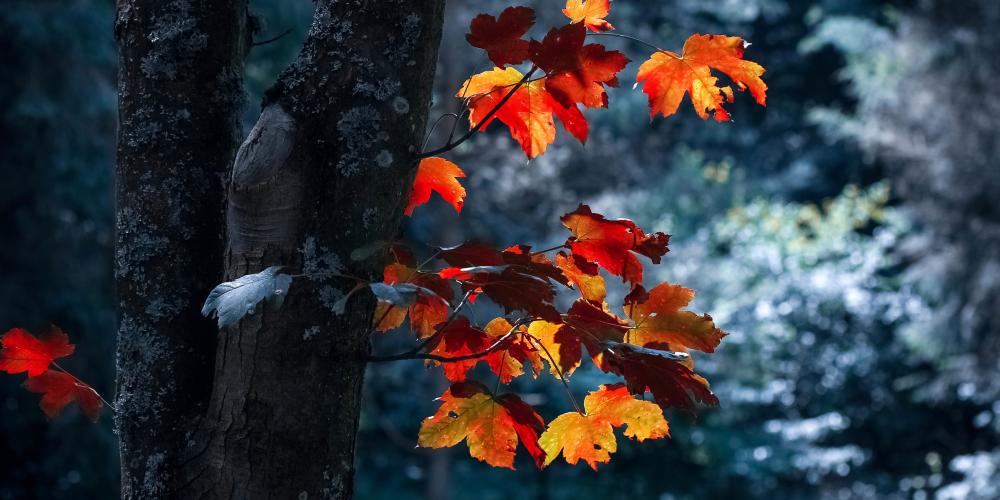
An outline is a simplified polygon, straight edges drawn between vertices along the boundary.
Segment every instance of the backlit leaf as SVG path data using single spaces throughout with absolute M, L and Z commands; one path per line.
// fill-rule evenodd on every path
M 445 159 L 438 157 L 423 158 L 419 164 L 418 169 L 408 203 L 404 211 L 407 216 L 412 215 L 415 208 L 429 201 L 432 191 L 437 193 L 447 202 L 452 205 L 457 212 L 461 212 L 466 194 L 464 187 L 456 179 L 465 177 L 464 172 L 455 164 Z
M 564 215 L 561 219 L 563 223 L 572 233 L 566 244 L 574 254 L 599 265 L 614 275 L 621 276 L 626 281 L 642 283 L 643 266 L 634 254 L 646 255 L 654 264 L 660 263 L 660 258 L 668 252 L 669 235 L 659 232 L 648 235 L 632 221 L 627 219 L 610 220 L 599 214 L 593 213 L 587 205 L 580 205 L 574 212 Z
M 546 454 L 546 465 L 550 464 L 561 453 L 569 464 L 575 464 L 580 460 L 586 461 L 595 471 L 598 463 L 608 463 L 611 454 L 618 450 L 613 428 L 627 426 L 623 435 L 640 441 L 668 436 L 668 425 L 661 410 L 656 404 L 635 399 L 622 384 L 602 385 L 598 391 L 591 392 L 584 401 L 586 416 L 576 412 L 566 413 L 551 421 L 539 440 L 540 445 Z
M 544 429 L 544 421 L 533 409 L 512 393 L 495 397 L 480 383 L 468 381 L 452 385 L 439 399 L 442 403 L 435 415 L 424 420 L 419 431 L 419 446 L 430 448 L 441 448 L 453 446 L 465 440 L 469 449 L 470 455 L 495 467 L 504 467 L 512 469 L 518 443 L 522 443 L 539 466 L 545 461 L 545 454 L 537 444 L 538 436 Z
M 574 23 L 583 22 L 590 31 L 599 32 L 612 30 L 615 28 L 603 18 L 609 14 L 610 8 L 610 0 L 567 0 L 566 6 L 562 12 Z
M 39 339 L 25 330 L 18 328 L 14 328 L 6 332 L 0 340 L 0 370 L 12 374 L 27 372 L 29 377 L 38 376 L 46 372 L 53 360 L 71 355 L 75 351 L 75 346 L 69 343 L 67 335 L 58 328 L 53 326 L 50 330 Z
M 658 113 L 666 117 L 676 112 L 685 94 L 689 94 L 696 113 L 705 120 L 710 112 L 714 112 L 716 121 L 726 121 L 731 117 L 723 107 L 724 101 L 733 102 L 733 92 L 730 86 L 718 86 L 716 77 L 712 75 L 712 68 L 725 73 L 737 86 L 739 90 L 749 89 L 757 102 L 762 106 L 766 104 L 766 85 L 760 77 L 765 71 L 759 64 L 743 59 L 745 43 L 741 37 L 693 34 L 685 42 L 682 55 L 667 51 L 658 51 L 639 67 L 636 84 L 643 83 L 643 92 L 647 94 L 652 117 Z

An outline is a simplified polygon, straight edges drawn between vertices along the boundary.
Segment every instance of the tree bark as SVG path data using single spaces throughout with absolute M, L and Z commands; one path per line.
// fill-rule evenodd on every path
M 217 332 L 212 322 L 199 316 L 199 308 L 206 292 L 219 282 L 223 263 L 224 175 L 239 142 L 239 118 L 244 100 L 242 84 L 243 62 L 249 43 L 245 0 L 118 0 L 115 32 L 120 49 L 118 158 L 116 172 L 116 280 L 119 299 L 118 366 L 116 420 L 121 449 L 122 498 L 171 498 L 178 487 L 181 450 L 186 446 L 191 425 L 207 408 Z
M 354 287 L 354 281 L 321 274 L 332 270 L 376 281 L 381 280 L 382 254 L 360 261 L 350 260 L 352 250 L 396 237 L 417 164 L 415 158 L 426 123 L 442 20 L 443 0 L 318 0 L 309 34 L 300 54 L 267 95 L 260 118 L 237 154 L 228 192 L 226 274 L 228 280 L 278 264 L 316 276 L 312 279 L 296 278 L 281 309 L 262 308 L 220 333 L 209 411 L 196 432 L 182 498 L 351 498 L 353 486 L 354 451 L 369 333 L 375 301 L 368 289 L 354 293 L 341 313 L 334 304 Z

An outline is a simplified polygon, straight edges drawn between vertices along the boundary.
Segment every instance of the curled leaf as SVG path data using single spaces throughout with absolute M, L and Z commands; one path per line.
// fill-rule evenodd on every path
M 217 315 L 219 329 L 236 323 L 248 314 L 252 314 L 259 303 L 265 300 L 275 307 L 280 307 L 289 289 L 292 279 L 291 275 L 279 273 L 281 266 L 272 266 L 260 272 L 243 276 L 233 281 L 222 283 L 215 287 L 208 296 L 201 312 L 203 316 L 209 317 L 213 312 Z

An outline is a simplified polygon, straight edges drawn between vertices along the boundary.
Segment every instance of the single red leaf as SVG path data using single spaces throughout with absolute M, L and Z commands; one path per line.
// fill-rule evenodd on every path
M 668 252 L 669 235 L 659 232 L 648 235 L 632 221 L 627 219 L 608 220 L 602 215 L 593 213 L 587 205 L 581 205 L 574 212 L 564 215 L 561 219 L 563 223 L 572 233 L 566 244 L 575 255 L 596 263 L 614 275 L 620 276 L 627 282 L 642 283 L 643 268 L 641 263 L 634 254 L 640 254 L 649 258 L 654 263 L 658 264 L 661 257 Z
M 432 191 L 437 193 L 447 202 L 452 205 L 457 212 L 461 212 L 466 192 L 457 179 L 465 176 L 464 172 L 455 164 L 445 159 L 438 157 L 423 158 L 420 162 L 408 203 L 404 211 L 407 216 L 412 215 L 415 208 L 429 201 Z
M 634 394 L 641 395 L 648 391 L 652 394 L 655 402 L 664 408 L 676 407 L 686 411 L 693 412 L 697 404 L 718 405 L 718 399 L 711 391 L 707 380 L 693 372 L 689 367 L 664 355 L 657 355 L 652 349 L 636 348 L 628 344 L 618 344 L 609 347 L 602 353 L 601 362 L 602 370 L 624 376 L 627 387 Z
M 74 352 L 75 346 L 69 343 L 67 335 L 54 325 L 40 340 L 25 330 L 18 328 L 14 328 L 6 332 L 0 340 L 0 370 L 12 374 L 27 372 L 29 377 L 38 376 L 46 372 L 53 360 L 68 356 Z
M 68 374 L 64 372 L 49 370 L 37 376 L 28 377 L 23 386 L 29 391 L 43 394 L 40 404 L 42 410 L 48 418 L 52 418 L 59 414 L 66 406 L 75 401 L 79 404 L 82 412 L 94 423 L 98 420 L 103 403 L 94 389 L 88 385 L 78 381 Z
M 497 66 L 502 68 L 509 64 L 519 64 L 529 58 L 529 42 L 522 38 L 535 23 L 535 14 L 533 9 L 521 6 L 505 8 L 498 17 L 487 14 L 480 14 L 473 19 L 470 25 L 470 31 L 465 38 L 474 47 L 484 49 L 492 62 Z
M 540 43 L 533 40 L 530 46 L 532 61 L 546 73 L 545 88 L 555 100 L 567 108 L 579 103 L 589 107 L 607 107 L 608 101 L 605 86 L 618 86 L 617 74 L 630 62 L 620 51 L 607 51 L 603 45 L 593 44 L 584 45 L 586 29 L 582 22 L 551 30 Z
M 505 264 L 501 252 L 488 245 L 478 242 L 467 242 L 454 247 L 440 249 L 438 253 L 439 257 L 450 265 L 459 268 L 478 266 L 492 266 Z

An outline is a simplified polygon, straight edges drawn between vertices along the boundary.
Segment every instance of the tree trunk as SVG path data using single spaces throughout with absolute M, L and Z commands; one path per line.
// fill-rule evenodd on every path
M 267 95 L 260 118 L 237 155 L 228 193 L 226 275 L 229 280 L 276 264 L 314 275 L 332 270 L 377 281 L 381 279 L 382 254 L 360 261 L 350 260 L 352 250 L 396 237 L 417 163 L 415 158 L 426 123 L 442 20 L 443 0 L 352 1 L 318 0 L 308 37 L 300 54 Z M 296 278 L 282 308 L 275 310 L 262 307 L 219 335 L 210 407 L 197 432 L 182 498 L 350 498 L 353 489 L 354 451 L 369 333 L 375 301 L 367 289 L 354 293 L 341 313 L 334 304 L 354 287 L 354 281 L 328 276 L 324 278 Z
M 249 45 L 245 0 L 118 0 L 115 32 L 120 51 L 118 156 L 116 174 L 116 278 L 119 300 L 117 427 L 121 443 L 122 498 L 170 498 L 176 490 L 181 456 L 192 422 L 205 411 L 209 400 L 216 330 L 212 322 L 198 315 L 204 295 L 219 281 L 223 259 L 224 175 L 239 142 L 239 118 L 244 100 L 242 82 L 244 56 Z

